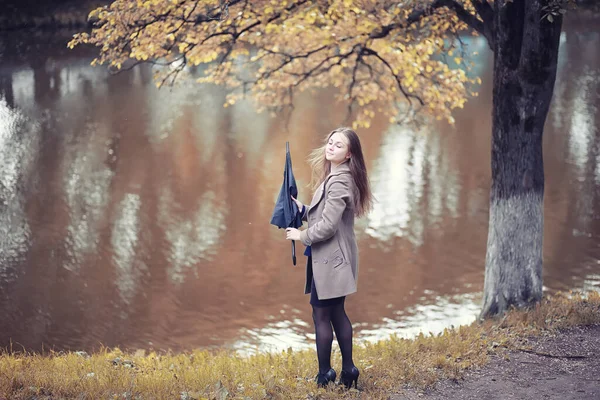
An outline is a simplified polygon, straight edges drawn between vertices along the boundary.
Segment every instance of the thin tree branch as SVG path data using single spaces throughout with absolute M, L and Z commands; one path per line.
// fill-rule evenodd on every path
M 171 71 L 163 78 L 158 86 L 160 88 L 164 85 L 167 80 L 171 77 L 170 87 L 171 85 L 171 88 L 174 84 L 178 75 L 184 70 L 187 64 L 187 60 L 184 54 L 180 59 L 183 61 L 176 67 L 176 68 Z
M 488 41 L 489 46 L 493 49 L 495 41 L 494 29 L 494 11 L 491 5 L 485 0 L 470 0 L 472 4 L 476 10 L 479 17 L 483 22 L 483 30 L 482 34 Z
M 284 61 L 277 67 L 268 71 L 264 72 L 256 81 L 257 82 L 268 78 L 274 73 L 280 70 L 286 66 L 290 64 L 297 59 L 307 58 L 314 54 L 319 52 L 328 48 L 329 46 L 325 45 L 318 48 L 309 51 L 303 54 L 293 55 L 288 53 L 275 51 L 262 47 L 261 50 L 268 54 L 284 57 Z M 262 59 L 263 55 L 259 58 Z
M 470 0 L 471 4 L 473 5 L 477 12 L 483 23 L 491 28 L 493 24 L 494 11 L 491 5 L 485 0 Z
M 344 54 L 339 55 L 335 55 L 328 57 L 317 64 L 317 65 L 306 72 L 301 74 L 289 72 L 287 72 L 289 75 L 302 77 L 297 81 L 291 86 L 295 87 L 299 85 L 304 81 L 310 77 L 314 77 L 329 71 L 332 67 L 336 65 L 340 65 L 343 60 L 349 57 L 354 53 L 356 49 L 359 45 L 355 45 L 350 51 Z M 320 71 L 318 71 L 325 63 L 335 58 L 339 58 L 337 62 L 329 65 L 324 69 Z
M 389 62 L 382 57 L 375 51 L 369 48 L 364 48 L 364 54 L 373 56 L 380 60 L 390 71 L 390 72 L 395 79 L 397 83 L 398 87 L 402 93 L 409 102 L 412 107 L 411 97 L 417 99 L 422 107 L 425 103 L 419 96 L 408 93 L 404 88 L 401 83 L 400 79 L 398 75 L 394 73 L 393 68 L 389 63 Z
M 349 101 L 347 109 L 347 114 L 346 121 L 349 121 L 351 116 L 353 104 L 356 102 L 353 95 L 353 89 L 357 82 L 356 75 L 358 70 L 359 64 L 363 62 L 361 62 L 361 58 L 362 50 L 357 54 L 357 58 L 352 72 L 352 77 L 351 82 L 348 89 L 348 97 Z
M 391 31 L 401 28 L 405 28 L 419 21 L 423 18 L 432 14 L 439 8 L 447 8 L 454 12 L 458 17 L 462 21 L 470 27 L 484 36 L 488 41 L 490 47 L 493 47 L 494 38 L 492 33 L 493 19 L 493 11 L 487 2 L 484 4 L 476 0 L 470 0 L 477 3 L 479 8 L 483 11 L 483 15 L 479 15 L 480 19 L 477 16 L 470 13 L 460 4 L 454 0 L 435 0 L 428 6 L 419 10 L 415 10 L 408 16 L 406 20 L 384 26 L 368 35 L 372 39 L 376 39 L 386 37 Z
M 465 23 L 470 27 L 478 32 L 483 35 L 485 35 L 485 31 L 483 22 L 474 15 L 467 11 L 462 5 L 457 2 L 453 0 L 436 0 L 436 2 L 440 2 L 442 7 L 446 7 L 455 12 L 459 19 Z
M 245 2 L 248 0 L 227 0 L 225 1 L 221 1 L 219 6 L 215 7 L 208 13 L 199 15 L 195 20 L 185 22 L 194 22 L 195 24 L 199 24 L 216 20 L 223 20 L 229 16 L 229 7 L 230 7 L 243 2 Z M 216 9 L 218 11 L 215 13 Z
M 264 23 L 267 24 L 274 21 L 278 19 L 282 16 L 282 13 L 276 13 L 271 17 L 264 22 L 258 21 L 254 22 L 235 34 L 232 34 L 233 38 L 236 39 L 244 33 L 257 26 Z M 296 3 L 292 4 L 286 8 L 287 12 L 291 11 L 295 8 L 304 4 L 308 2 L 308 0 L 303 0 Z
M 357 55 L 357 59 L 354 66 L 352 73 L 352 77 L 351 82 L 348 89 L 348 95 L 351 100 L 353 97 L 353 89 L 357 82 L 356 77 L 361 57 L 361 53 L 360 51 Z

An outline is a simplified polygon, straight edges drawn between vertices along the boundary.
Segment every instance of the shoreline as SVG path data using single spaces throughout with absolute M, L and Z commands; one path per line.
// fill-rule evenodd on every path
M 90 354 L 83 352 L 53 352 L 47 355 L 0 351 L 0 398 L 22 399 L 85 398 L 171 398 L 191 399 L 212 398 L 243 398 L 304 399 L 308 398 L 333 399 L 342 398 L 397 399 L 408 389 L 426 393 L 433 388 L 444 390 L 444 382 L 467 382 L 470 374 L 496 367 L 499 361 L 506 360 L 532 343 L 551 337 L 561 338 L 572 328 L 600 325 L 600 291 L 583 293 L 562 293 L 544 297 L 540 303 L 527 310 L 512 310 L 501 318 L 447 329 L 442 334 L 426 336 L 422 334 L 413 339 L 390 338 L 376 343 L 363 343 L 355 346 L 355 362 L 361 371 L 358 390 L 345 391 L 333 384 L 324 389 L 317 388 L 314 381 L 317 364 L 314 350 L 265 353 L 244 357 L 225 350 L 198 350 L 180 353 L 159 353 L 142 350 L 130 353 L 115 349 L 106 349 Z M 335 344 L 332 366 L 339 372 L 342 358 Z M 600 355 L 600 342 L 590 344 L 592 353 Z M 508 377 L 505 390 L 513 390 Z

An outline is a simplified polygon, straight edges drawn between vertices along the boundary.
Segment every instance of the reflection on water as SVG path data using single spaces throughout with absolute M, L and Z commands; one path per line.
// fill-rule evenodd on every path
M 89 67 L 90 54 L 60 53 L 60 47 L 38 45 L 44 51 L 30 52 L 22 58 L 7 44 L 10 63 L 0 69 L 0 248 L 0 346 L 16 341 L 32 351 L 45 347 L 91 349 L 100 345 L 182 350 L 197 347 L 227 346 L 244 353 L 292 348 L 313 348 L 314 338 L 308 298 L 303 293 L 303 256 L 298 267 L 291 266 L 289 245 L 282 232 L 268 223 L 281 182 L 286 141 L 290 142 L 301 201 L 309 201 L 310 170 L 304 159 L 319 144 L 323 135 L 344 120 L 346 111 L 327 91 L 299 96 L 287 131 L 284 119 L 256 113 L 248 101 L 223 109 L 225 93 L 221 87 L 188 83 L 158 91 L 154 86 L 150 68 L 140 68 L 110 77 L 104 69 Z M 473 321 L 480 303 L 487 232 L 490 158 L 491 57 L 482 38 L 466 38 L 471 50 L 481 52 L 474 61 L 484 81 L 480 96 L 456 115 L 456 125 L 392 126 L 379 120 L 361 134 L 376 202 L 373 212 L 357 222 L 361 268 L 358 293 L 348 298 L 347 305 L 358 340 L 375 341 L 393 334 L 407 337 Z M 563 34 L 555 96 L 545 134 L 546 196 L 545 200 L 544 285 L 546 291 L 580 288 L 599 290 L 600 222 L 596 184 L 600 183 L 599 103 L 600 35 L 583 31 Z
M 211 260 L 217 252 L 217 247 L 225 230 L 224 219 L 226 212 L 222 204 L 218 200 L 214 192 L 205 192 L 199 200 L 198 208 L 186 219 L 173 217 L 177 204 L 174 200 L 172 195 L 166 189 L 160 199 L 158 220 L 163 227 L 171 252 L 167 258 L 168 264 L 167 272 L 172 282 L 182 283 L 186 276 L 186 270 L 195 267 L 202 261 Z M 198 271 L 194 269 L 194 275 L 198 278 Z
M 240 337 L 232 346 L 239 354 L 246 355 L 250 355 L 259 352 L 278 352 L 286 350 L 290 348 L 301 350 L 313 348 L 314 344 L 315 335 L 309 331 L 311 326 L 307 322 L 300 318 L 295 318 L 292 320 L 279 320 L 275 322 L 269 322 L 264 327 L 252 330 L 241 329 Z M 300 315 L 300 310 L 295 312 Z
M 411 338 L 416 336 L 420 333 L 429 334 L 437 334 L 443 332 L 446 328 L 472 323 L 476 318 L 480 310 L 481 294 L 469 294 L 432 298 L 433 292 L 425 291 L 425 296 L 420 298 L 421 304 L 395 311 L 393 317 L 383 317 L 379 323 L 354 323 L 352 327 L 360 332 L 359 341 L 375 342 L 388 338 L 393 335 L 403 338 Z M 314 347 L 315 334 L 311 332 L 312 325 L 301 319 L 296 317 L 291 320 L 279 320 L 269 323 L 264 327 L 253 330 L 243 330 L 238 341 L 232 346 L 238 353 L 248 355 L 258 352 L 280 352 L 289 348 L 302 349 L 310 349 Z M 295 314 L 300 314 L 300 310 L 293 310 Z
M 381 340 L 393 335 L 405 338 L 411 338 L 416 336 L 420 333 L 429 334 L 437 334 L 452 326 L 458 326 L 472 323 L 476 318 L 480 310 L 481 295 L 470 293 L 462 295 L 447 296 L 435 298 L 433 303 L 428 303 L 431 301 L 430 296 L 424 296 L 420 299 L 423 303 L 394 312 L 397 318 L 384 318 L 380 323 L 361 330 L 361 338 L 371 341 Z M 427 295 L 433 295 L 425 291 Z
M 432 130 L 433 126 L 427 126 L 418 131 L 405 127 L 393 126 L 386 132 L 380 150 L 381 156 L 376 160 L 371 175 L 374 196 L 377 200 L 372 211 L 367 218 L 368 222 L 367 234 L 386 244 L 392 237 L 404 237 L 415 246 L 422 246 L 426 229 L 439 223 L 443 214 L 457 217 L 460 189 L 460 185 L 453 170 L 444 164 L 447 159 L 442 159 L 443 150 L 440 145 L 440 138 Z M 428 201 L 422 201 L 425 195 Z
M 73 139 L 66 146 L 63 169 L 63 185 L 65 193 L 65 198 L 70 220 L 67 227 L 67 234 L 65 239 L 67 256 L 64 260 L 64 267 L 72 271 L 78 270 L 84 263 L 87 257 L 92 256 L 97 252 L 100 239 L 100 228 L 105 223 L 107 208 L 110 198 L 110 193 L 109 189 L 114 173 L 105 162 L 107 157 L 112 158 L 111 150 L 106 148 L 98 139 L 102 133 L 103 125 L 90 123 L 83 126 L 83 132 L 87 133 L 86 137 L 82 135 L 66 139 Z
M 595 90 L 600 76 L 600 71 L 594 70 L 585 65 L 581 74 L 574 81 L 574 92 L 571 101 L 571 105 L 572 113 L 570 117 L 569 138 L 569 159 L 573 164 L 577 166 L 579 174 L 584 176 L 584 172 L 595 138 L 589 135 L 589 132 L 594 132 L 595 127 L 594 118 L 597 113 L 597 106 L 594 102 L 597 98 L 598 94 Z
M 14 268 L 25 256 L 30 246 L 30 227 L 25 214 L 25 204 L 23 187 L 31 168 L 32 158 L 37 146 L 37 136 L 34 132 L 39 128 L 36 124 L 31 122 L 18 110 L 11 109 L 4 98 L 0 98 L 0 163 L 2 170 L 0 177 L 0 281 L 12 281 L 20 272 Z
M 596 291 L 600 292 L 600 274 L 595 274 L 593 275 L 589 275 L 584 281 L 583 286 L 583 290 L 590 291 Z
M 120 294 L 124 303 L 128 304 L 132 301 L 136 291 L 140 284 L 140 276 L 147 272 L 147 267 L 142 260 L 136 258 L 136 254 L 138 250 L 138 244 L 140 232 L 140 219 L 139 214 L 141 202 L 140 196 L 136 194 L 128 193 L 117 207 L 117 215 L 113 224 L 111 235 L 111 243 L 113 250 L 113 260 L 117 268 L 116 283 Z

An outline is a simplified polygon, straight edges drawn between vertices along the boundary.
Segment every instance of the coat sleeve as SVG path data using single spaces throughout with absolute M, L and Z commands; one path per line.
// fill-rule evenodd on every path
M 300 238 L 304 245 L 309 246 L 316 242 L 327 240 L 334 235 L 338 228 L 338 225 L 346 208 L 351 204 L 351 192 L 348 183 L 340 180 L 331 182 L 328 186 L 326 199 L 321 219 L 304 231 L 301 231 Z
M 307 221 L 308 211 L 310 206 L 308 205 L 303 205 L 303 208 L 304 212 L 302 214 L 302 218 L 301 216 L 302 221 L 308 222 Z

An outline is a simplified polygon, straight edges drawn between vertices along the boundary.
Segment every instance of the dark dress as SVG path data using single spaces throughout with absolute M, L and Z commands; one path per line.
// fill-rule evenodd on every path
M 308 266 L 307 264 L 308 271 L 308 275 L 311 281 L 310 304 L 315 307 L 326 307 L 341 304 L 345 301 L 345 296 L 334 298 L 329 299 L 319 300 L 314 280 L 313 278 L 312 263 L 311 246 L 307 246 L 304 255 L 308 257 Z M 306 206 L 303 206 L 301 213 L 304 214 Z

